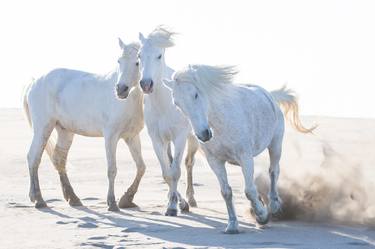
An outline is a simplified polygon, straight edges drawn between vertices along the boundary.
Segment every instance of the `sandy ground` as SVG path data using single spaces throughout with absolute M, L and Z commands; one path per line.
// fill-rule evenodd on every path
M 249 203 L 243 193 L 243 181 L 240 168 L 228 166 L 229 177 L 234 193 L 235 204 L 240 223 L 241 234 L 235 235 L 222 234 L 226 224 L 226 211 L 217 182 L 201 154 L 197 157 L 194 173 L 195 191 L 199 208 L 191 208 L 190 213 L 183 213 L 176 217 L 167 217 L 163 216 L 167 201 L 167 186 L 163 182 L 160 169 L 146 132 L 142 132 L 143 154 L 148 167 L 135 200 L 139 208 L 127 209 L 117 213 L 108 212 L 105 201 L 107 189 L 106 167 L 103 140 L 98 138 L 87 138 L 76 136 L 69 157 L 70 164 L 68 173 L 77 194 L 82 200 L 84 207 L 76 208 L 70 207 L 63 198 L 57 173 L 45 155 L 41 164 L 39 172 L 42 193 L 50 208 L 36 210 L 28 198 L 29 178 L 25 158 L 31 138 L 31 132 L 19 109 L 1 109 L 0 114 L 0 170 L 0 248 L 188 248 L 338 248 L 375 248 L 375 230 L 373 226 L 357 225 L 349 226 L 323 220 L 307 222 L 302 219 L 285 221 L 273 221 L 263 228 L 256 227 L 253 219 L 249 214 Z M 286 179 L 293 172 L 283 169 L 284 164 L 298 162 L 300 171 L 321 161 L 321 142 L 323 138 L 336 150 L 363 165 L 365 174 L 374 178 L 375 174 L 374 164 L 375 132 L 375 120 L 338 119 L 328 118 L 310 118 L 306 121 L 314 120 L 321 125 L 315 136 L 301 136 L 289 131 L 286 136 L 280 180 Z M 130 183 L 135 173 L 135 166 L 124 143 L 120 142 L 118 150 L 118 174 L 116 180 L 116 194 L 118 199 Z M 257 173 L 267 172 L 267 156 L 261 155 L 257 160 Z M 184 194 L 185 184 L 185 171 L 183 168 L 179 188 Z

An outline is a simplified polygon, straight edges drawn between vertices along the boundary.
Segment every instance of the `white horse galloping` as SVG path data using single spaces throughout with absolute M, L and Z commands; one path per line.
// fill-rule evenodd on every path
M 271 214 L 277 214 L 281 209 L 281 200 L 277 191 L 277 182 L 279 174 L 279 161 L 281 156 L 282 142 L 284 131 L 284 117 L 279 105 L 285 107 L 286 114 L 289 110 L 294 114 L 291 120 L 297 130 L 304 133 L 309 132 L 313 129 L 307 129 L 302 126 L 298 116 L 298 105 L 293 94 L 284 88 L 270 93 L 257 86 L 244 86 L 232 84 L 232 78 L 235 73 L 234 67 L 217 67 L 202 65 L 193 65 L 183 70 L 176 72 L 173 78 L 168 84 L 173 90 L 174 102 L 190 120 L 196 135 L 200 140 L 209 164 L 219 181 L 222 195 L 226 203 L 229 218 L 228 225 L 225 231 L 229 233 L 238 233 L 238 223 L 232 200 L 232 191 L 227 179 L 225 164 L 227 162 L 241 166 L 245 182 L 245 194 L 250 201 L 258 223 L 263 224 L 267 223 L 269 218 L 268 211 L 261 199 L 253 181 L 254 163 L 253 158 L 268 148 L 270 159 L 269 175 L 271 180 L 269 196 Z
M 188 203 L 192 206 L 196 206 L 196 202 L 194 198 L 194 194 L 192 178 L 192 170 L 194 162 L 194 156 L 200 144 L 192 133 L 192 129 L 188 120 L 178 108 L 176 108 L 172 101 L 172 93 L 162 82 L 163 78 L 170 78 L 173 72 L 173 70 L 166 66 L 164 56 L 166 48 L 174 45 L 173 40 L 174 33 L 163 27 L 158 27 L 145 38 L 141 33 L 139 38 L 141 42 L 141 47 L 139 55 L 140 59 L 140 67 L 142 75 L 141 86 L 145 94 L 145 122 L 156 154 L 162 169 L 163 176 L 169 187 L 169 202 L 167 210 L 165 214 L 172 216 L 177 215 L 177 201 L 180 200 L 180 210 L 188 210 L 189 206 L 177 191 L 177 184 L 181 173 L 180 166 L 186 142 L 188 140 L 188 150 L 185 162 L 187 173 L 187 187 L 186 194 L 188 198 Z M 172 143 L 174 147 L 173 157 L 170 149 Z
M 119 138 L 125 139 L 137 167 L 137 173 L 133 182 L 121 199 L 119 205 L 124 208 L 134 206 L 133 199 L 145 170 L 145 165 L 142 157 L 139 133 L 143 127 L 143 93 L 139 86 L 140 74 L 138 66 L 138 57 L 139 43 L 132 43 L 126 46 L 119 38 L 119 43 L 122 50 L 122 54 L 118 61 L 119 65 L 116 70 L 104 76 L 68 69 L 55 69 L 28 86 L 24 96 L 24 108 L 29 122 L 33 129 L 33 139 L 27 157 L 30 176 L 30 200 L 36 202 L 35 207 L 39 208 L 47 206 L 41 195 L 38 177 L 38 169 L 43 151 L 45 148 L 59 174 L 64 197 L 72 207 L 82 205 L 80 199 L 76 196 L 70 183 L 66 171 L 66 163 L 67 155 L 75 134 L 92 137 L 104 137 L 108 167 L 108 176 L 109 184 L 107 201 L 110 211 L 118 211 L 114 193 L 114 183 L 117 170 L 116 163 L 116 149 Z M 54 128 L 57 132 L 57 140 L 55 143 L 50 136 Z M 123 100 L 116 99 L 115 94 L 115 88 L 118 96 Z

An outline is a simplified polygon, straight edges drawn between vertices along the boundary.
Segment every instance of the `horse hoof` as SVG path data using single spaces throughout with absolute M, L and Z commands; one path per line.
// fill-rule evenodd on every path
M 123 209 L 130 208 L 136 208 L 139 206 L 134 203 L 135 202 L 131 202 L 121 203 L 120 201 L 119 206 L 119 208 Z
M 261 215 L 261 216 L 256 215 L 256 220 L 259 225 L 264 225 L 268 223 L 269 221 L 270 216 L 268 212 L 267 211 L 265 215 Z
M 118 204 L 112 204 L 114 205 L 110 205 L 108 209 L 108 211 L 116 212 L 120 211 L 117 205 Z
M 125 193 L 121 198 L 119 202 L 119 208 L 133 208 L 138 207 L 134 202 L 130 201 L 128 197 L 127 197 Z
M 172 209 L 168 208 L 165 214 L 165 216 L 177 216 L 177 209 Z
M 193 198 L 189 198 L 188 200 L 188 204 L 192 207 L 197 207 L 197 203 L 195 199 Z
M 189 204 L 185 201 L 181 201 L 179 204 L 179 205 L 181 212 L 189 212 Z
M 239 230 L 235 228 L 236 229 L 227 229 L 229 228 L 225 229 L 224 233 L 227 234 L 238 234 L 239 232 Z
M 275 199 L 277 200 L 271 200 L 270 205 L 270 209 L 272 216 L 276 217 L 280 217 L 282 214 L 282 203 L 280 199 Z
M 70 199 L 69 201 L 69 205 L 73 207 L 79 206 L 83 206 L 83 205 L 79 198 L 75 199 Z
M 39 201 L 37 201 L 35 205 L 35 208 L 39 209 L 42 208 L 46 208 L 47 206 L 46 202 L 43 200 Z
M 226 234 L 235 234 L 239 233 L 238 226 L 238 221 L 236 220 L 231 220 L 233 221 L 228 221 L 228 224 L 224 232 Z

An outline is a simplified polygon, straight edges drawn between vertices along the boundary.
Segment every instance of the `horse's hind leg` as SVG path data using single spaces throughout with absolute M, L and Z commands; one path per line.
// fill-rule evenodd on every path
M 245 182 L 245 192 L 246 196 L 251 202 L 252 209 L 255 213 L 255 217 L 257 222 L 262 225 L 268 223 L 269 218 L 268 211 L 260 197 L 253 179 L 254 175 L 254 163 L 253 158 L 248 159 L 245 156 L 241 163 L 241 166 Z
M 134 196 L 138 190 L 139 185 L 142 178 L 145 172 L 146 167 L 142 156 L 141 149 L 141 144 L 140 140 L 139 135 L 136 135 L 136 136 L 130 139 L 124 139 L 127 144 L 134 161 L 135 161 L 137 169 L 137 172 L 134 181 L 121 198 L 119 202 L 119 207 L 122 208 L 127 208 L 136 207 L 136 204 L 133 203 L 133 200 Z
M 73 140 L 74 134 L 58 126 L 56 127 L 57 135 L 57 141 L 54 150 L 52 158 L 53 163 L 55 167 L 59 174 L 62 189 L 64 197 L 69 203 L 72 206 L 82 206 L 80 199 L 76 195 L 70 183 L 66 170 L 66 166 L 67 156 Z
M 188 140 L 188 149 L 187 154 L 185 160 L 185 164 L 187 172 L 187 182 L 186 197 L 187 195 L 189 205 L 193 207 L 196 207 L 197 205 L 196 201 L 194 197 L 194 192 L 192 175 L 193 167 L 195 160 L 195 155 L 199 147 L 199 144 L 197 140 L 193 135 L 189 135 Z
M 27 155 L 27 160 L 29 169 L 30 179 L 30 189 L 29 196 L 31 201 L 35 203 L 35 208 L 42 208 L 47 206 L 45 202 L 42 197 L 40 189 L 38 174 L 38 170 L 43 152 L 46 145 L 48 139 L 54 127 L 53 122 L 37 122 L 40 120 L 33 120 L 33 127 L 34 133 L 31 145 L 29 151 Z
M 276 215 L 280 213 L 282 208 L 282 202 L 277 190 L 277 183 L 280 171 L 279 161 L 280 161 L 282 149 L 282 138 L 283 138 L 282 134 L 274 137 L 268 149 L 270 158 L 270 167 L 269 169 L 270 183 L 269 202 L 270 208 L 272 215 Z

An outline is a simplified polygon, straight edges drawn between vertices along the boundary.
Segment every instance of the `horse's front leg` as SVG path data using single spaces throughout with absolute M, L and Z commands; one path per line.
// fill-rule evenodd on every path
M 167 183 L 170 190 L 170 185 L 167 180 L 168 171 L 169 167 L 170 161 L 168 154 L 168 143 L 159 137 L 151 133 L 150 132 L 151 139 L 152 137 L 152 142 L 155 153 L 159 161 L 161 168 L 163 177 Z M 177 214 L 177 209 L 175 206 L 174 210 L 175 210 L 175 215 Z M 176 205 L 177 207 L 177 194 L 175 203 L 176 201 Z M 168 207 L 169 209 L 169 204 Z
M 190 209 L 188 204 L 177 191 L 177 187 L 181 174 L 181 169 L 180 167 L 186 143 L 186 137 L 183 133 L 175 138 L 173 142 L 174 146 L 174 152 L 173 159 L 170 165 L 167 169 L 165 173 L 163 174 L 165 179 L 169 186 L 169 201 L 168 208 L 166 214 L 168 216 L 177 216 L 177 201 L 181 202 L 180 203 L 180 207 L 181 211 L 187 211 Z
M 227 174 L 225 166 L 225 161 L 220 160 L 211 155 L 206 154 L 209 165 L 215 174 L 219 182 L 221 190 L 221 193 L 225 201 L 227 209 L 228 215 L 228 222 L 227 226 L 224 232 L 230 234 L 234 234 L 238 233 L 238 222 L 233 203 L 232 196 L 232 190 L 228 182 Z
M 138 134 L 134 137 L 129 139 L 124 139 L 127 144 L 134 161 L 135 161 L 137 169 L 137 172 L 134 181 L 121 198 L 119 202 L 119 207 L 122 208 L 127 208 L 136 207 L 136 204 L 133 203 L 133 200 L 134 196 L 138 190 L 139 185 L 142 178 L 145 172 L 146 167 L 142 156 L 141 149 L 141 144 L 140 139 Z
M 119 138 L 119 136 L 110 132 L 104 135 L 105 141 L 106 154 L 107 162 L 107 172 L 109 184 L 107 198 L 108 210 L 111 211 L 119 211 L 119 209 L 117 205 L 114 192 L 114 188 L 115 178 L 117 173 L 116 158 L 116 153 L 117 145 Z
M 189 205 L 193 207 L 196 207 L 197 205 L 196 201 L 194 197 L 193 176 L 193 173 L 192 173 L 195 160 L 195 155 L 199 147 L 199 144 L 196 137 L 195 136 L 191 134 L 188 138 L 188 147 L 187 154 L 185 159 L 185 163 L 187 174 L 187 182 L 186 197 L 187 195 Z

